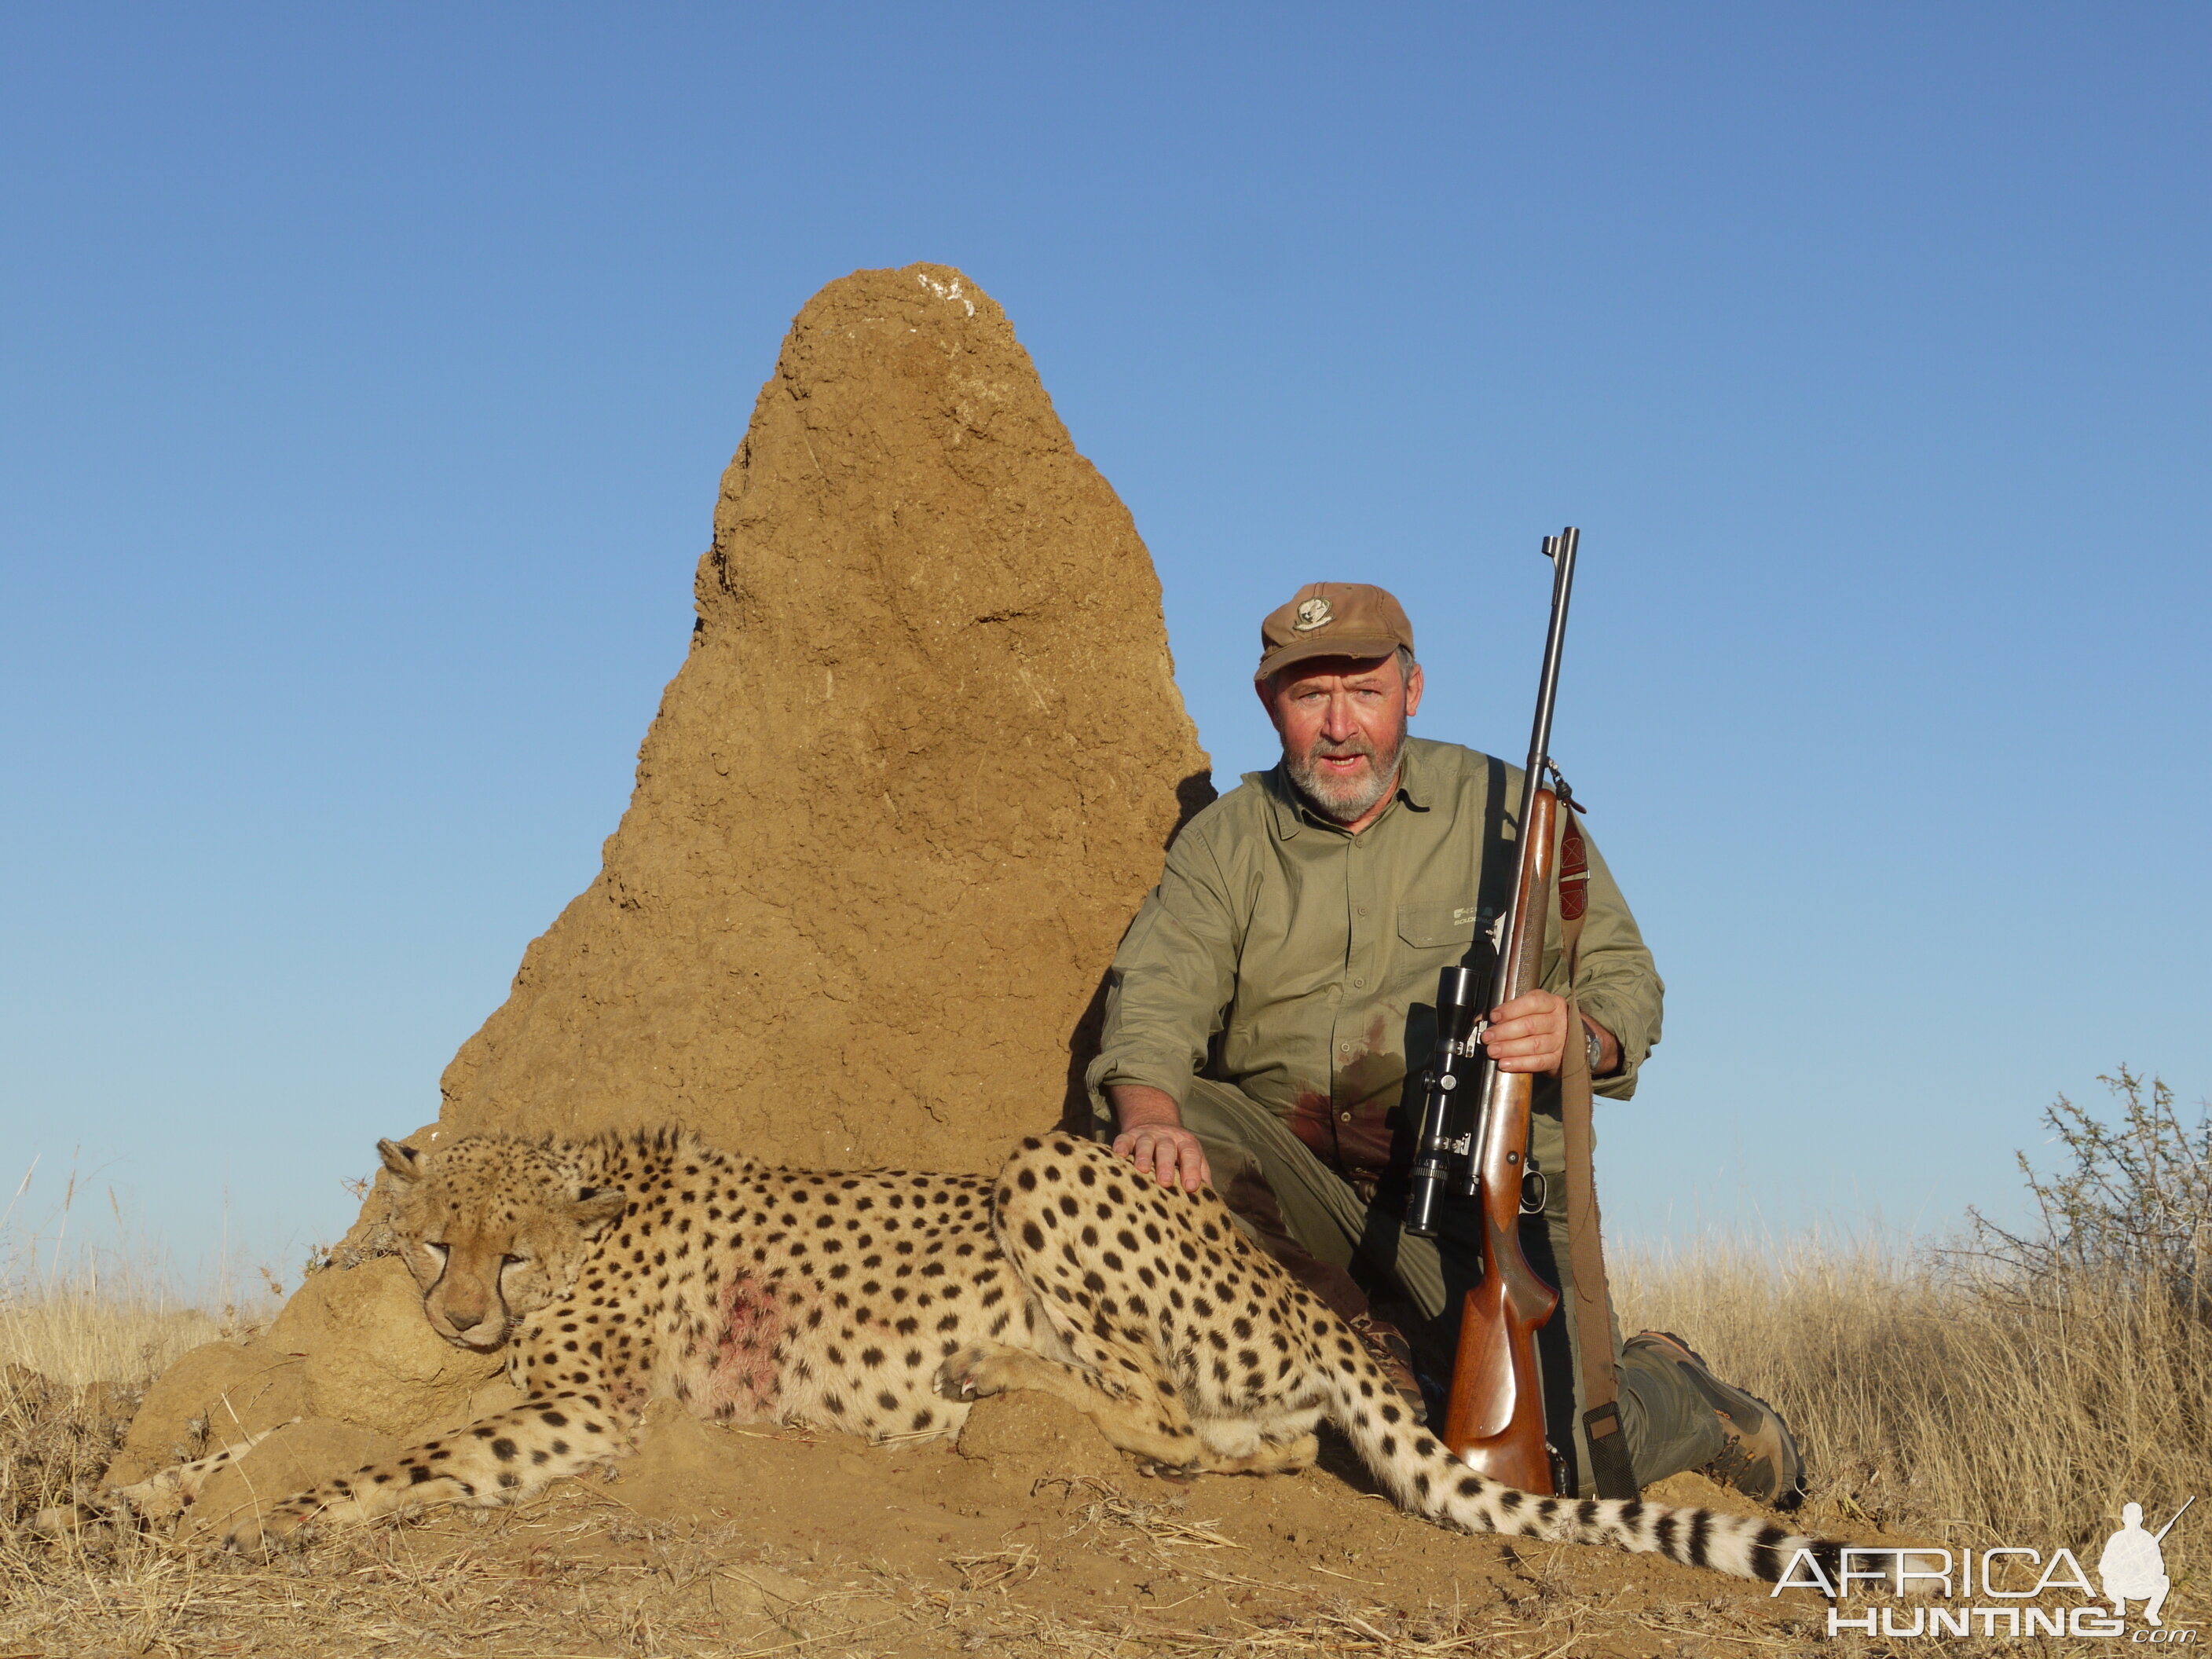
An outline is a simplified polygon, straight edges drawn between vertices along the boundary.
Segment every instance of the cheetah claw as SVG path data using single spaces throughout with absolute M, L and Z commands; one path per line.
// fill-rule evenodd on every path
M 218 1548 L 223 1553 L 258 1554 L 266 1559 L 284 1549 L 305 1544 L 312 1535 L 309 1528 L 311 1512 L 280 1507 L 260 1515 L 245 1515 L 223 1533 Z

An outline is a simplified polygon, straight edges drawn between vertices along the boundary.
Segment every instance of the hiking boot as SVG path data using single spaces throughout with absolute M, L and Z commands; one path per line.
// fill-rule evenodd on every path
M 1414 1365 L 1411 1344 L 1396 1327 L 1364 1314 L 1347 1322 L 1417 1423 L 1426 1425 L 1428 1410 L 1420 1380 Z
M 1781 1414 L 1765 1402 L 1715 1377 L 1704 1361 L 1678 1337 L 1665 1332 L 1646 1331 L 1630 1340 L 1624 1348 L 1645 1347 L 1672 1361 L 1718 1417 L 1726 1439 L 1720 1455 L 1697 1471 L 1777 1510 L 1794 1510 L 1805 1498 L 1802 1458 Z

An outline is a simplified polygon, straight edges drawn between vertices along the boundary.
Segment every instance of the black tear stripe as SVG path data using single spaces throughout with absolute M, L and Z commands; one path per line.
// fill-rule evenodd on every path
M 1698 1510 L 1692 1513 L 1688 1541 L 1688 1557 L 1691 1564 L 1702 1568 L 1709 1565 L 1708 1550 L 1711 1517 L 1705 1510 Z

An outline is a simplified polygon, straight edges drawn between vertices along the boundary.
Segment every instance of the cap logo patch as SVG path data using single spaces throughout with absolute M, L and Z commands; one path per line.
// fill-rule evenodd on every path
M 1333 620 L 1334 613 L 1331 600 L 1322 597 L 1314 597 L 1301 602 L 1297 609 L 1294 627 L 1299 632 L 1311 631 L 1326 625 Z

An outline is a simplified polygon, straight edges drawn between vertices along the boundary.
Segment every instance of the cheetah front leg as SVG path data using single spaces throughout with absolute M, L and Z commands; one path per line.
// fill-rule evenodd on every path
M 263 1510 L 243 1509 L 222 1519 L 222 1547 L 228 1551 L 267 1548 L 310 1527 L 366 1524 L 414 1505 L 448 1504 L 494 1507 L 520 1503 L 556 1480 L 579 1474 L 627 1449 L 626 1421 L 606 1409 L 602 1397 L 577 1392 L 538 1398 L 409 1450 L 389 1465 L 371 1464 Z
M 110 1495 L 134 1513 L 139 1514 L 191 1505 L 212 1477 L 276 1431 L 273 1428 L 258 1431 L 216 1454 L 164 1468 L 140 1482 L 112 1488 Z
M 122 1518 L 169 1519 L 194 1503 L 214 1476 L 276 1431 L 273 1428 L 255 1433 L 217 1453 L 166 1468 L 137 1483 L 110 1487 L 94 1504 L 75 1502 L 41 1508 L 33 1514 L 29 1525 L 33 1534 L 58 1538 L 86 1526 Z

